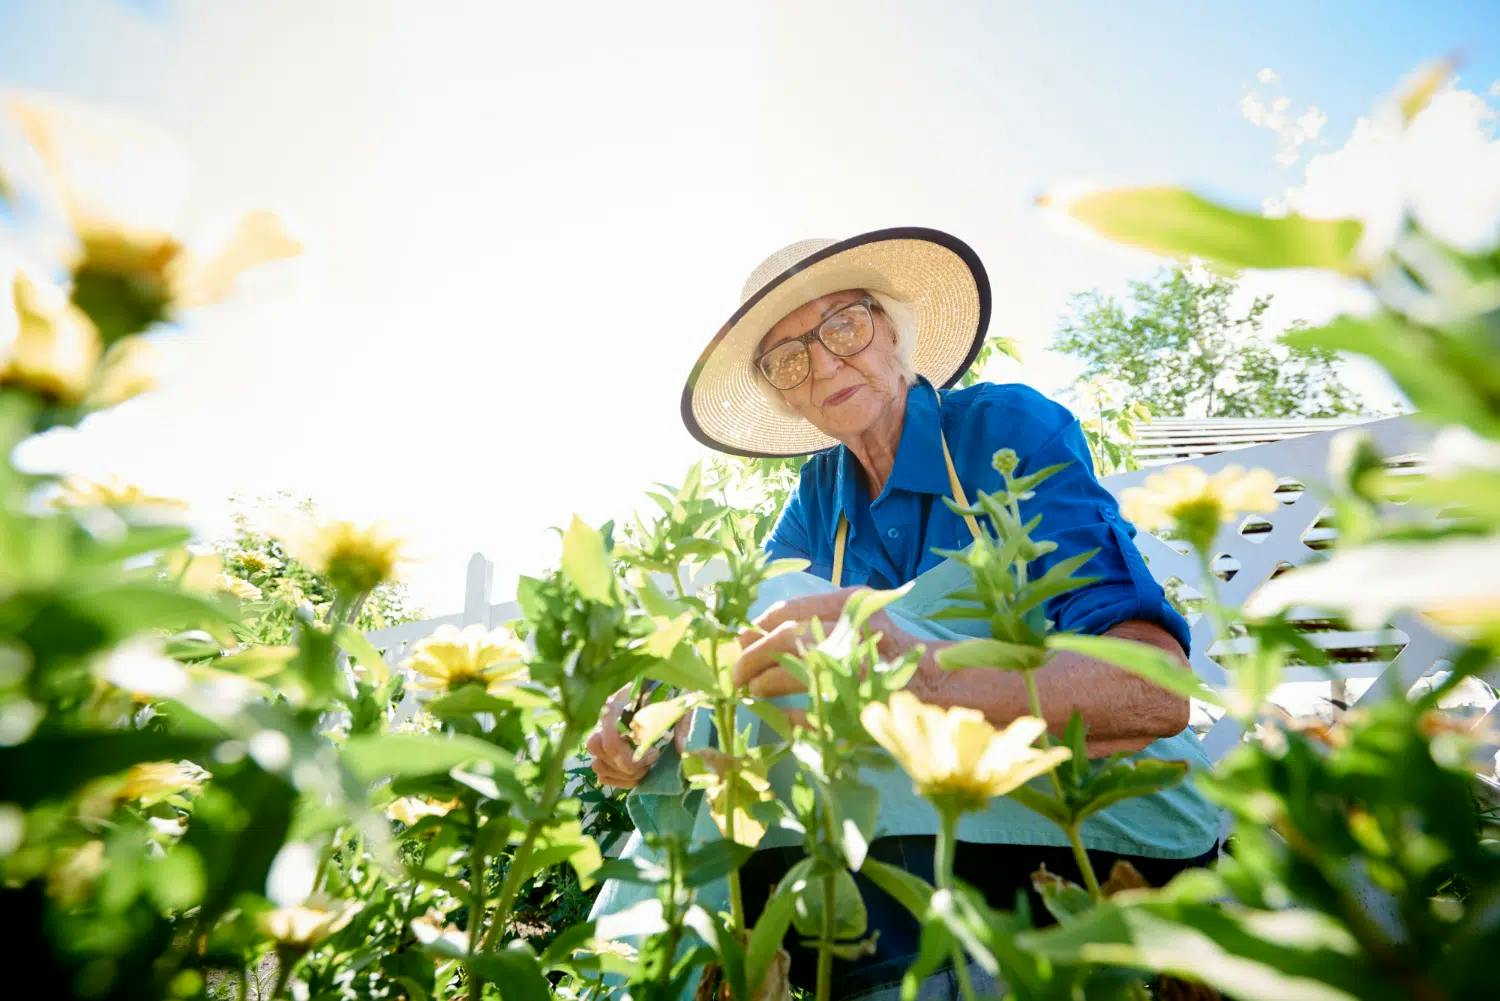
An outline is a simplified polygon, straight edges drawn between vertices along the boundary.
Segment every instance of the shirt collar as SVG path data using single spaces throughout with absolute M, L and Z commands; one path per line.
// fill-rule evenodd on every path
M 943 456 L 938 392 L 926 378 L 921 376 L 908 390 L 901 437 L 887 488 L 944 496 L 951 491 Z M 848 448 L 840 444 L 838 448 L 835 478 L 835 502 L 832 506 L 830 531 L 836 530 L 839 514 L 845 515 L 852 526 L 858 520 L 853 516 L 860 492 L 858 462 Z
M 946 495 L 951 491 L 944 459 L 940 404 L 937 391 L 923 376 L 909 388 L 901 439 L 887 488 L 919 493 Z

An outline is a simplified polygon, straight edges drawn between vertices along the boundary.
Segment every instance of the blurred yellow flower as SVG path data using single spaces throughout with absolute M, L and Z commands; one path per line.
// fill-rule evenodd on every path
M 336 589 L 347 594 L 363 593 L 397 578 L 399 564 L 407 559 L 402 552 L 404 542 L 377 524 L 364 526 L 343 519 L 318 523 L 306 520 L 285 525 L 278 533 L 289 555 L 328 579 Z
M 223 572 L 223 559 L 212 549 L 196 545 L 189 545 L 169 552 L 163 559 L 164 569 L 169 578 L 177 582 L 183 589 L 204 593 L 212 593 L 218 589 L 218 578 Z
M 402 797 L 391 802 L 385 810 L 386 816 L 409 827 L 426 816 L 444 816 L 460 804 L 457 800 L 445 801 L 416 797 Z
M 411 929 L 418 942 L 424 945 L 431 945 L 436 942 L 443 942 L 452 949 L 462 953 L 469 951 L 469 936 L 467 932 L 452 924 L 447 923 L 445 915 L 434 909 L 430 909 L 425 915 L 412 920 Z
M 79 404 L 88 393 L 102 349 L 99 334 L 86 314 L 71 304 L 47 302 L 31 279 L 18 272 L 12 281 L 12 294 L 18 322 L 16 337 L 11 343 L 0 347 L 0 386 L 16 386 L 50 402 L 66 405 Z
M 115 342 L 105 354 L 93 384 L 83 403 L 97 410 L 112 407 L 155 389 L 157 385 L 157 375 L 161 365 L 159 348 L 144 336 L 129 336 Z
M 69 475 L 63 481 L 60 492 L 51 502 L 55 508 L 119 507 L 142 507 L 187 509 L 187 503 L 179 499 L 147 494 L 142 488 L 126 481 L 116 475 L 111 475 L 99 481 L 76 475 Z
M 141 763 L 131 767 L 116 792 L 116 799 L 122 802 L 139 802 L 143 805 L 150 806 L 178 793 L 198 791 L 210 776 L 205 770 L 188 761 L 163 761 Z
M 221 571 L 216 577 L 216 590 L 228 593 L 243 601 L 255 601 L 260 599 L 262 595 L 261 589 L 249 582 Z
M 104 842 L 98 839 L 89 841 L 69 852 L 48 874 L 48 887 L 50 895 L 59 903 L 65 906 L 76 906 L 87 899 L 95 882 L 104 870 Z
M 437 691 L 450 691 L 475 681 L 491 689 L 521 680 L 525 674 L 526 647 L 504 629 L 489 630 L 476 623 L 460 630 L 451 625 L 440 626 L 432 635 L 418 642 L 401 666 L 424 676 L 414 683 L 414 687 Z
M 1219 523 L 1232 521 L 1239 513 L 1275 511 L 1279 505 L 1275 497 L 1277 480 L 1274 474 L 1262 468 L 1245 471 L 1240 465 L 1228 465 L 1211 477 L 1196 465 L 1179 464 L 1147 477 L 1144 487 L 1127 488 L 1121 495 L 1121 514 L 1138 528 L 1152 532 L 1176 525 L 1200 551 L 1210 545 Z
M 170 317 L 175 309 L 218 301 L 229 294 L 237 277 L 251 267 L 296 255 L 301 249 L 271 212 L 254 212 L 242 219 L 223 247 L 207 258 L 189 252 L 167 226 L 186 186 L 187 166 L 177 143 L 164 133 L 143 124 L 61 100 L 17 96 L 7 102 L 9 112 L 42 162 L 49 184 L 65 211 L 78 243 L 69 265 L 73 273 L 73 301 L 97 322 L 106 341 L 133 334 Z
M 236 551 L 229 556 L 230 561 L 237 563 L 248 574 L 267 573 L 283 567 L 283 562 L 268 555 L 243 549 Z
M 946 709 L 924 703 L 908 691 L 897 691 L 887 703 L 870 703 L 863 708 L 860 718 L 867 731 L 891 753 L 912 778 L 919 793 L 966 810 L 981 809 L 989 799 L 1007 794 L 1036 776 L 1047 773 L 1072 754 L 1064 747 L 1038 748 L 1031 746 L 1045 731 L 1045 722 L 1035 717 L 1021 716 L 998 732 L 978 710 L 960 707 Z
M 296 949 L 309 949 L 344 928 L 362 907 L 358 901 L 341 904 L 308 901 L 300 905 L 276 908 L 261 913 L 256 920 L 260 930 L 281 946 Z

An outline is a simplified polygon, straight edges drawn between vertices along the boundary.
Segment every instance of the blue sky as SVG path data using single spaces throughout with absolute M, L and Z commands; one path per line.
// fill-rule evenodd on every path
M 576 511 L 597 522 L 631 508 L 650 481 L 675 478 L 700 452 L 675 416 L 681 382 L 705 340 L 734 308 L 742 278 L 770 251 L 798 239 L 916 223 L 950 230 L 974 245 L 988 265 L 996 293 L 995 328 L 1020 339 L 1028 359 L 987 373 L 1067 397 L 1071 366 L 1045 349 L 1070 293 L 1148 275 L 1158 263 L 1136 252 L 1081 242 L 1045 224 L 1032 199 L 1058 181 L 1180 182 L 1251 208 L 1300 184 L 1312 158 L 1336 153 L 1378 99 L 1424 61 L 1456 51 L 1465 56 L 1458 85 L 1485 96 L 1500 77 L 1500 5 L 1492 3 L 950 3 L 572 4 L 566 13 L 540 4 L 158 0 L 137 3 L 0 0 L 0 88 L 53 92 L 155 122 L 179 137 L 196 170 L 178 220 L 190 234 L 262 205 L 282 212 L 308 245 L 306 255 L 251 282 L 243 301 L 203 311 L 177 337 L 178 368 L 161 392 L 38 445 L 32 461 L 101 475 L 112 471 L 193 501 L 207 527 L 222 521 L 225 496 L 292 488 L 339 515 L 392 519 L 429 558 L 412 583 L 436 612 L 458 606 L 465 557 L 478 549 L 498 560 L 497 594 L 556 553 L 548 530 Z M 1276 163 L 1277 137 L 1245 120 L 1241 104 L 1251 92 L 1327 118 L 1291 164 Z

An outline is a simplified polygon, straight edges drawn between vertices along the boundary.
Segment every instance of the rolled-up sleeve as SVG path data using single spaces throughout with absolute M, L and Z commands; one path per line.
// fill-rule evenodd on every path
M 1094 548 L 1099 551 L 1074 574 L 1097 579 L 1093 583 L 1045 602 L 1045 612 L 1059 630 L 1097 635 L 1128 619 L 1158 623 L 1176 638 L 1185 652 L 1189 652 L 1190 632 L 1188 624 L 1167 599 L 1164 590 L 1150 572 L 1134 541 L 1135 527 L 1121 517 L 1116 500 L 1095 478 L 1087 442 L 1078 422 L 1075 418 L 1038 446 L 1021 455 L 1018 472 L 1021 476 L 1058 463 L 1069 464 L 1039 485 L 1034 497 L 1020 504 L 1023 521 L 1039 514 L 1043 517 L 1033 537 L 1054 541 L 1058 548 L 1035 562 L 1043 571 L 1063 559 Z
M 772 559 L 791 558 L 812 559 L 813 554 L 806 525 L 805 509 L 800 488 L 792 493 L 773 528 L 763 544 L 763 549 Z

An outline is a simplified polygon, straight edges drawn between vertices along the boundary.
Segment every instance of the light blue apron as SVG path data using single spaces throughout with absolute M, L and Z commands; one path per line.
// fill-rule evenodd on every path
M 1160 793 L 1123 801 L 1085 820 L 1081 832 L 1087 849 L 1165 859 L 1197 858 L 1215 847 L 1220 830 L 1220 813 L 1189 781 Z M 972 584 L 969 569 L 951 558 L 916 577 L 907 592 L 885 608 L 896 625 L 921 640 L 957 640 L 991 635 L 982 620 L 932 620 L 932 614 L 949 604 L 948 594 Z M 623 850 L 622 856 L 655 858 L 641 834 L 680 828 L 686 787 L 677 768 L 679 757 L 669 749 L 627 800 L 627 808 L 637 828 Z M 1066 847 L 1069 843 L 1060 828 L 1009 798 L 999 798 L 984 811 L 964 816 L 957 831 L 961 841 L 986 844 Z M 901 770 L 866 769 L 861 778 L 880 793 L 876 836 L 937 834 L 937 815 L 931 806 L 916 793 L 908 776 Z M 808 573 L 792 573 L 773 578 L 762 585 L 752 619 L 776 602 L 835 589 L 833 583 Z M 1157 740 L 1132 757 L 1187 761 L 1193 770 L 1210 767 L 1196 736 L 1186 729 L 1175 736 Z M 590 915 L 591 920 L 617 913 L 641 901 L 655 898 L 652 887 L 611 881 L 604 885 Z M 696 846 L 722 837 L 706 808 L 699 804 L 692 820 L 692 844 Z M 757 717 L 742 709 L 737 725 L 751 728 L 750 746 L 780 739 Z M 712 726 L 707 709 L 696 714 L 687 744 L 689 750 L 708 745 Z M 770 772 L 774 791 L 785 802 L 796 765 L 787 757 Z M 708 908 L 727 909 L 727 881 L 721 880 L 700 890 L 699 902 Z M 762 841 L 761 848 L 801 844 L 801 833 L 773 826 Z M 808 696 L 801 694 L 771 700 L 777 705 L 804 707 Z M 1048 781 L 1045 777 L 1035 780 L 1040 790 Z

